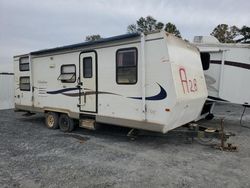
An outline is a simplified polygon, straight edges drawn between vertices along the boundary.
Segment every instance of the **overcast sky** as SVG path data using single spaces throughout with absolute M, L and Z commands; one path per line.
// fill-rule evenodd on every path
M 86 35 L 99 34 L 103 37 L 107 37 L 126 33 L 126 29 L 129 24 L 134 23 L 140 17 L 150 15 L 162 22 L 171 22 L 175 24 L 180 31 L 182 36 L 190 40 L 196 35 L 209 35 L 215 26 L 221 23 L 225 23 L 231 25 L 235 25 L 239 27 L 243 25 L 250 25 L 250 0 L 153 0 L 59 0 L 0 0 L 0 72 L 6 71 L 13 72 L 12 59 L 14 55 L 31 52 L 35 50 L 65 45 L 84 41 Z

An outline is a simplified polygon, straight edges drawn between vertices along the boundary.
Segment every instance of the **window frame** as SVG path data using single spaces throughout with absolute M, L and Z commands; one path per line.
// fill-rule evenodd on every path
M 20 57 L 19 60 L 19 71 L 23 72 L 26 71 L 30 71 L 30 67 L 29 56 L 23 56 L 25 57 Z M 28 63 L 22 63 L 21 64 L 21 59 L 25 59 L 23 58 L 28 58 Z M 28 69 L 23 70 L 21 69 L 21 65 L 27 65 L 28 64 Z
M 115 62 L 116 66 L 115 64 L 116 68 L 116 83 L 120 85 L 133 85 L 137 84 L 138 80 L 138 51 L 136 47 L 130 47 L 128 48 L 121 48 L 116 51 L 116 60 Z M 121 69 L 125 67 L 119 67 L 118 64 L 118 53 L 122 51 L 126 51 L 128 50 L 135 50 L 136 56 L 136 63 L 135 61 L 136 65 L 134 66 L 127 66 L 124 68 L 131 67 L 135 67 L 136 69 L 136 81 L 133 83 L 119 83 L 118 80 L 118 69 Z
M 20 91 L 31 91 L 31 87 L 30 76 L 20 76 L 19 79 L 19 87 Z M 24 79 L 27 78 L 29 79 L 29 89 L 21 89 L 21 79 Z M 26 82 L 25 84 L 27 84 Z
M 76 81 L 76 65 L 74 64 L 63 64 L 62 66 L 61 64 L 60 71 L 60 75 L 59 74 L 58 80 L 59 80 L 63 83 L 75 83 Z M 63 75 L 64 74 L 74 74 L 75 75 L 75 79 L 72 81 L 67 80 L 63 80 L 59 79 L 60 76 Z M 62 73 L 63 67 L 71 67 L 69 66 L 74 66 L 75 70 L 75 72 L 66 73 Z
M 86 56 L 88 57 L 84 57 L 82 60 L 83 65 L 82 66 L 83 76 L 84 80 L 86 78 L 93 78 L 93 60 L 92 56 Z M 85 77 L 85 65 L 84 60 L 87 59 L 91 59 L 91 76 L 89 77 Z

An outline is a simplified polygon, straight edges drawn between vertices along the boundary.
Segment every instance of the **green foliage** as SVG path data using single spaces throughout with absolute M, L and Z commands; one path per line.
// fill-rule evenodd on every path
M 235 43 L 235 40 L 234 39 L 238 36 L 239 30 L 236 26 L 232 26 L 230 27 L 226 24 L 219 24 L 218 26 L 214 28 L 213 32 L 210 34 L 215 37 L 220 41 L 218 42 L 225 43 Z
M 156 25 L 156 30 L 160 30 L 163 29 L 164 25 L 162 22 L 158 22 Z
M 139 33 L 144 32 L 150 32 L 158 30 L 162 30 L 163 28 L 168 32 L 173 34 L 176 36 L 181 38 L 181 35 L 179 31 L 175 25 L 171 23 L 170 22 L 165 25 L 165 28 L 164 28 L 164 23 L 160 22 L 159 22 L 154 18 L 151 16 L 147 16 L 146 18 L 142 17 L 137 20 L 136 23 L 137 24 L 132 24 L 127 27 L 127 29 L 128 33 L 132 33 L 139 32 Z
M 137 31 L 137 25 L 135 24 L 130 24 L 127 28 L 127 32 L 130 33 L 136 33 Z
M 234 26 L 229 26 L 226 24 L 221 24 L 214 28 L 214 29 L 211 35 L 216 37 L 221 43 L 238 43 L 240 42 L 245 43 L 249 43 L 250 41 L 250 27 L 246 26 L 245 25 L 240 28 L 237 27 L 233 25 Z
M 181 38 L 181 35 L 179 31 L 175 25 L 169 22 L 168 22 L 165 27 L 165 31 L 169 33 L 171 33 L 180 38 Z
M 156 22 L 158 21 L 151 16 L 147 16 L 146 18 L 142 17 L 137 20 L 136 23 L 137 24 L 132 24 L 127 27 L 127 31 L 130 33 L 139 32 L 151 32 L 153 31 L 162 29 L 164 26 L 165 25 L 161 22 Z
M 97 35 L 92 35 L 86 36 L 85 41 L 95 41 L 101 39 L 101 37 L 98 33 Z
M 237 40 L 236 41 L 236 42 L 249 43 L 250 43 L 250 27 L 243 25 L 245 26 L 241 26 L 243 27 L 239 30 L 239 34 L 241 35 L 241 38 Z

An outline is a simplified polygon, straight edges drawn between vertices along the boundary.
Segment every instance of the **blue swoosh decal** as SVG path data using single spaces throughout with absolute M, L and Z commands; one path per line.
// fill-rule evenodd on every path
M 54 91 L 49 91 L 46 93 L 51 94 L 58 94 L 69 91 L 79 90 L 79 88 L 64 88 L 66 89 L 62 89 Z
M 167 93 L 163 87 L 159 84 L 157 83 L 158 84 L 160 88 L 160 92 L 156 95 L 144 98 L 146 99 L 144 100 L 162 100 L 166 98 L 167 97 Z M 142 100 L 142 97 L 129 97 L 127 98 Z
M 49 91 L 46 93 L 51 94 L 62 94 L 68 96 L 75 96 L 75 97 L 80 95 L 82 94 L 78 92 L 76 93 L 63 93 L 65 92 L 78 90 L 80 89 L 75 87 L 73 88 L 67 88 L 54 91 Z M 167 93 L 165 89 L 158 83 L 156 84 L 158 84 L 160 88 L 160 92 L 156 95 L 144 98 L 146 99 L 144 100 L 153 100 L 151 101 L 158 100 L 162 100 L 166 98 L 167 97 Z M 120 95 L 118 94 L 107 92 L 103 92 L 99 91 L 101 92 L 97 92 L 97 94 L 105 94 Z M 126 97 L 132 99 L 142 100 L 142 97 Z M 96 92 L 92 93 L 92 94 L 96 94 L 94 93 Z M 88 90 L 87 87 L 86 90 Z

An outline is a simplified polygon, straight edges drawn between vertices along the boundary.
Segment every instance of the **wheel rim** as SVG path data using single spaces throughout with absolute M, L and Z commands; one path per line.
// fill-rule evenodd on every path
M 52 115 L 49 115 L 47 119 L 47 122 L 49 127 L 53 127 L 53 126 L 55 122 L 55 121 Z
M 61 123 L 61 127 L 63 130 L 67 130 L 68 129 L 68 125 L 69 123 L 67 118 L 62 118 Z

